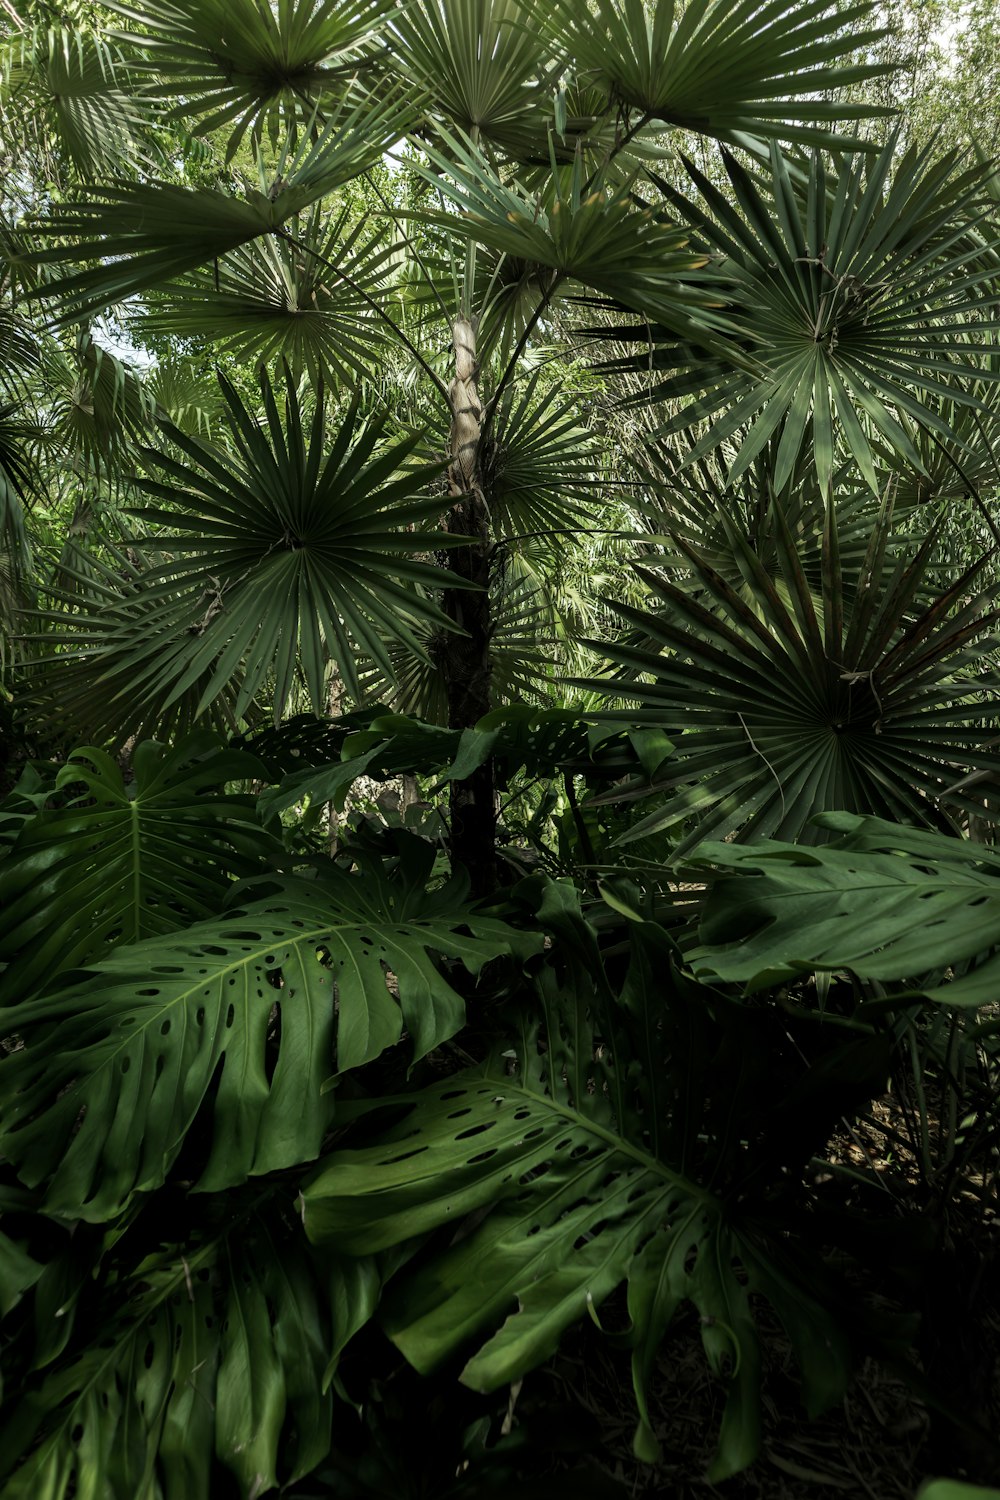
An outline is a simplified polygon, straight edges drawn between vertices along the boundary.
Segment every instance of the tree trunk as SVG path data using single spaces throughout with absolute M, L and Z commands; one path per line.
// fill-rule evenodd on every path
M 449 549 L 449 568 L 464 580 L 478 585 L 478 590 L 445 589 L 443 610 L 466 634 L 448 633 L 443 642 L 443 660 L 450 728 L 470 728 L 491 709 L 491 615 L 489 590 L 490 518 L 482 488 L 479 461 L 483 413 L 479 395 L 475 324 L 462 316 L 453 322 L 455 374 L 449 389 L 452 424 L 450 438 L 449 493 L 453 500 L 446 529 L 469 539 L 468 545 Z M 490 760 L 468 778 L 452 784 L 450 806 L 453 861 L 467 869 L 475 897 L 488 895 L 494 889 L 496 816 L 493 765 Z

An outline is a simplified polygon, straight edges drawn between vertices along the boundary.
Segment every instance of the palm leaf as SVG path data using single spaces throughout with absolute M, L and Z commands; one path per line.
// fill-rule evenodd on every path
M 774 478 L 778 491 L 786 484 L 809 432 L 821 486 L 829 494 L 835 460 L 833 431 L 873 493 L 879 491 L 870 433 L 902 454 L 919 470 L 920 460 L 902 420 L 907 418 L 947 440 L 952 434 L 936 404 L 942 396 L 974 408 L 981 405 L 972 382 L 995 380 L 976 347 L 992 340 L 994 268 L 976 251 L 973 233 L 988 203 L 985 169 L 964 167 L 958 152 L 935 157 L 929 147 L 909 150 L 899 159 L 893 139 L 873 163 L 856 156 L 840 163 L 832 179 L 819 153 L 812 156 L 805 187 L 796 183 L 787 160 L 773 147 L 767 193 L 731 156 L 724 158 L 735 203 L 689 163 L 688 170 L 706 202 L 702 210 L 666 182 L 657 181 L 674 209 L 691 224 L 704 250 L 717 256 L 718 293 L 750 342 L 739 358 L 707 359 L 696 348 L 680 349 L 663 337 L 663 361 L 685 373 L 647 387 L 637 401 L 701 395 L 661 429 L 666 436 L 700 418 L 709 424 L 693 455 L 699 457 L 746 428 L 729 475 L 734 482 L 782 425 Z M 649 351 L 631 361 L 636 370 L 650 368 Z
M 211 270 L 202 270 L 158 293 L 140 322 L 140 332 L 197 339 L 249 366 L 285 360 L 295 375 L 306 371 L 314 384 L 355 383 L 370 372 L 375 347 L 385 342 L 384 328 L 372 314 L 371 305 L 391 275 L 396 257 L 394 245 L 386 245 L 383 230 L 366 231 L 364 218 L 350 224 L 348 209 L 326 226 L 316 210 L 297 236 L 298 245 L 274 238 L 258 239 L 223 256 Z
M 48 346 L 43 359 L 44 374 L 49 388 L 49 440 L 59 445 L 78 469 L 113 471 L 129 448 L 148 434 L 153 415 L 153 404 L 137 371 L 99 344 L 88 330 L 78 330 L 73 349 Z
M 32 26 L 7 42 L 0 112 L 11 138 L 26 136 L 41 153 L 53 178 L 66 162 L 81 176 L 92 179 L 106 173 L 129 173 L 149 155 L 144 139 L 151 123 L 141 104 L 129 95 L 126 63 L 100 31 L 62 25 Z
M 630 831 L 628 838 L 667 828 L 680 833 L 678 853 L 719 832 L 745 840 L 773 836 L 810 838 L 809 820 L 816 811 L 845 810 L 946 828 L 955 826 L 947 806 L 976 811 L 966 773 L 982 773 L 985 792 L 1000 781 L 1000 759 L 991 744 L 1000 679 L 988 656 L 998 642 L 1000 584 L 981 582 L 988 559 L 982 559 L 929 602 L 924 596 L 936 538 L 932 532 L 909 560 L 889 556 L 890 516 L 885 510 L 874 527 L 852 602 L 844 594 L 833 511 L 829 512 L 819 600 L 808 587 L 795 543 L 775 511 L 781 570 L 789 586 L 784 599 L 760 560 L 733 526 L 729 535 L 745 580 L 741 590 L 728 583 L 695 547 L 675 538 L 702 595 L 642 569 L 659 613 L 614 606 L 653 647 L 619 644 L 603 650 L 635 679 L 603 690 L 642 704 L 641 722 L 660 725 L 677 747 L 677 755 L 655 787 L 668 799 Z
M 537 137 L 536 146 L 545 149 L 544 104 L 548 102 L 542 82 L 551 71 L 556 45 L 551 28 L 531 15 L 525 0 L 419 0 L 393 17 L 391 43 L 393 53 L 408 75 L 428 97 L 431 108 L 450 125 L 503 144 L 533 125 Z
M 166 480 L 141 480 L 141 489 L 161 503 L 140 513 L 154 530 L 134 542 L 146 560 L 134 594 L 116 608 L 81 612 L 63 626 L 62 640 L 88 663 L 91 690 L 114 689 L 120 713 L 122 696 L 165 712 L 198 682 L 203 685 L 195 712 L 203 713 L 233 684 L 236 715 L 244 713 L 260 693 L 270 688 L 274 714 L 280 718 L 300 668 L 314 712 L 326 711 L 326 664 L 334 658 L 350 691 L 359 692 L 354 658 L 359 648 L 392 675 L 384 637 L 404 640 L 420 656 L 414 623 L 450 628 L 445 616 L 416 585 L 437 588 L 452 575 L 415 557 L 450 543 L 446 535 L 422 529 L 441 512 L 442 500 L 425 492 L 436 471 L 412 463 L 419 437 L 384 446 L 382 422 L 357 427 L 355 406 L 345 411 L 331 436 L 322 390 L 307 427 L 293 379 L 286 374 L 284 414 L 269 378 L 263 377 L 264 421 L 257 420 L 225 377 L 220 375 L 233 446 L 226 452 L 167 424 L 164 430 L 183 458 L 152 448 L 145 455 Z M 72 658 L 55 657 L 42 674 L 54 684 L 69 670 Z
M 890 113 L 884 108 L 836 97 L 845 86 L 883 76 L 892 69 L 886 64 L 853 64 L 848 60 L 885 34 L 856 28 L 875 8 L 866 2 L 832 13 L 821 1 L 775 0 L 692 0 L 684 6 L 672 0 L 597 0 L 586 8 L 567 0 L 529 0 L 537 25 L 552 27 L 583 74 L 596 80 L 619 105 L 649 118 L 737 143 L 742 135 L 835 144 L 839 139 L 830 127 L 838 122 Z
M 701 290 L 692 274 L 705 265 L 705 255 L 688 249 L 688 233 L 660 214 L 638 208 L 626 189 L 595 187 L 585 180 L 582 156 L 575 156 L 566 181 L 556 172 L 541 192 L 533 194 L 515 182 L 503 181 L 478 148 L 447 135 L 448 157 L 428 146 L 425 150 L 434 167 L 418 170 L 459 209 L 460 215 L 411 209 L 408 217 L 441 226 L 461 238 L 472 239 L 527 265 L 549 269 L 546 296 L 550 296 L 564 277 L 605 292 L 634 310 L 684 333 L 713 326 L 719 321 L 710 310 L 711 298 Z
M 190 598 L 176 590 L 172 597 L 152 593 L 147 582 L 149 562 L 130 546 L 122 547 L 103 539 L 102 554 L 80 548 L 71 534 L 60 558 L 57 578 L 48 588 L 51 609 L 38 612 L 38 630 L 28 638 L 32 650 L 25 663 L 25 684 L 17 702 L 25 721 L 62 740 L 77 741 L 84 736 L 120 747 L 130 739 L 169 738 L 209 724 L 224 732 L 235 733 L 238 723 L 234 705 L 244 678 L 240 662 L 235 665 L 226 684 L 216 692 L 214 662 L 200 664 L 196 677 L 176 692 L 176 677 L 149 676 L 158 659 L 170 661 L 182 652 L 190 636 Z M 151 666 L 143 681 L 135 668 L 144 658 Z
M 140 9 L 111 0 L 110 8 L 134 24 L 125 35 L 131 45 L 144 44 L 149 54 L 147 96 L 170 104 L 169 115 L 189 119 L 199 135 L 232 126 L 227 145 L 227 159 L 234 156 L 247 131 L 291 125 L 310 114 L 320 102 L 335 106 L 357 64 L 359 48 L 368 42 L 379 19 L 392 9 L 391 0 L 283 0 L 273 7 L 259 0 L 151 0 Z
M 73 322 L 214 261 L 257 238 L 274 233 L 287 221 L 376 163 L 399 135 L 412 110 L 410 104 L 388 89 L 380 100 L 339 106 L 313 141 L 306 137 L 296 149 L 287 141 L 270 178 L 261 170 L 261 183 L 237 196 L 206 188 L 191 188 L 166 182 L 118 183 L 90 188 L 87 197 L 53 210 L 33 226 L 36 235 L 51 242 L 48 248 L 27 252 L 23 258 L 30 267 L 91 260 L 99 263 L 52 279 L 30 295 L 59 298 L 59 320 Z M 118 252 L 110 263 L 104 255 L 110 237 Z
M 573 533 L 584 524 L 588 505 L 594 506 L 599 483 L 600 450 L 596 439 L 579 424 L 579 401 L 556 386 L 540 390 L 540 376 L 535 372 L 519 393 L 510 384 L 502 393 L 480 461 L 484 486 L 489 502 L 495 535 L 516 541 L 543 535 Z
M 491 589 L 492 633 L 490 643 L 490 696 L 496 705 L 546 702 L 550 693 L 558 616 L 545 589 L 533 581 L 510 572 L 497 577 Z M 447 724 L 449 715 L 443 659 L 448 647 L 444 633 L 430 624 L 414 629 L 417 650 L 409 641 L 398 639 L 385 642 L 392 674 L 373 666 L 363 667 L 360 682 L 365 703 L 387 703 L 396 713 L 416 715 L 436 725 Z

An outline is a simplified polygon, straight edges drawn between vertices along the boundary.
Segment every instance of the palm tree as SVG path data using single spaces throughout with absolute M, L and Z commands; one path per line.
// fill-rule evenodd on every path
M 784 138 L 816 147 L 857 145 L 836 132 L 871 111 L 832 100 L 837 89 L 879 71 L 855 59 L 870 34 L 848 29 L 867 11 L 863 3 L 839 20 L 808 4 L 695 3 L 681 16 L 669 5 L 603 0 L 593 13 L 517 0 L 426 0 L 400 10 L 387 3 L 196 4 L 194 0 L 157 0 L 140 13 L 114 4 L 123 21 L 107 65 L 125 69 L 121 129 L 145 109 L 222 151 L 215 180 L 201 185 L 145 172 L 136 149 L 128 177 L 91 166 L 90 182 L 32 224 L 37 246 L 26 259 L 46 275 L 36 292 L 66 325 L 124 304 L 139 337 L 179 334 L 254 361 L 285 361 L 306 400 L 331 387 L 334 407 L 353 388 L 401 408 L 385 377 L 418 384 L 417 430 L 436 438 L 447 484 L 437 507 L 448 539 L 435 651 L 449 724 L 470 727 L 492 707 L 492 562 L 522 520 L 503 497 L 513 392 L 522 416 L 529 353 L 543 331 L 572 331 L 574 300 L 587 293 L 628 311 L 637 330 L 655 325 L 688 349 L 702 342 L 714 360 L 745 371 L 737 308 L 722 308 L 713 247 L 698 245 L 643 162 L 664 159 L 678 130 L 733 144 Z M 453 793 L 453 849 L 483 891 L 491 882 L 494 800 L 488 764 Z M 357 652 L 388 665 L 378 642 L 379 619 L 346 597 L 331 599 L 316 640 L 349 685 Z M 157 677 L 169 701 L 209 658 L 209 641 L 188 635 L 167 651 Z M 247 677 L 236 633 L 207 679 L 217 691 L 228 674 L 251 684 L 236 700 L 245 709 L 270 665 L 260 656 Z M 369 555 L 383 582 L 382 608 L 412 618 L 423 611 L 415 575 L 390 577 L 383 558 Z M 156 638 L 190 629 L 197 596 L 184 603 L 162 583 Z M 544 515 L 548 530 L 570 535 L 580 523 L 579 504 L 550 487 Z M 307 590 L 280 625 L 286 641 L 313 633 L 317 602 Z M 79 617 L 85 655 L 99 684 L 110 636 Z M 551 433 L 548 467 L 571 457 L 553 407 L 539 424 L 535 448 Z M 406 160 L 408 188 L 384 176 L 385 151 Z M 313 708 L 322 711 L 315 654 L 307 671 Z M 244 653 L 257 635 L 249 620 L 241 637 Z M 243 594 L 264 601 L 253 573 Z M 112 607 L 104 591 L 94 602 L 98 615 Z M 106 117 L 119 93 L 101 97 Z

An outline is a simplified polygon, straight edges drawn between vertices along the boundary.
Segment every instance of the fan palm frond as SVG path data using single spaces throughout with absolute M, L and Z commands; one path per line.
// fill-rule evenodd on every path
M 29 268 L 90 261 L 98 263 L 52 278 L 30 295 L 57 299 L 60 322 L 73 322 L 216 260 L 259 237 L 272 234 L 288 220 L 378 162 L 412 114 L 412 103 L 390 89 L 381 96 L 337 107 L 314 139 L 306 139 L 296 148 L 288 137 L 273 173 L 266 174 L 261 164 L 259 187 L 245 189 L 241 197 L 202 187 L 191 188 L 168 182 L 118 183 L 90 188 L 85 199 L 56 207 L 32 226 L 38 237 L 50 243 L 23 256 Z M 105 253 L 110 240 L 116 244 L 116 256 L 110 261 Z
M 886 75 L 890 66 L 850 61 L 885 33 L 858 27 L 875 9 L 867 2 L 832 11 L 822 0 L 802 4 L 792 0 L 696 0 L 682 6 L 674 0 L 599 0 L 584 6 L 573 0 L 526 0 L 538 23 L 554 28 L 582 74 L 594 77 L 623 110 L 739 144 L 744 135 L 836 144 L 835 124 L 890 112 L 866 102 L 835 97 L 845 86 Z
M 315 383 L 353 383 L 370 371 L 374 347 L 384 341 L 384 329 L 371 310 L 371 304 L 390 278 L 396 256 L 381 227 L 370 230 L 364 218 L 353 221 L 346 209 L 325 227 L 318 212 L 314 212 L 294 243 L 271 237 L 254 240 L 218 260 L 212 270 L 201 270 L 158 295 L 141 325 L 157 334 L 202 340 L 248 364 L 285 359 L 294 373 L 305 371 Z
M 666 182 L 659 182 L 669 202 L 691 223 L 703 246 L 716 260 L 720 292 L 738 315 L 746 336 L 741 368 L 690 353 L 686 372 L 651 388 L 639 400 L 702 395 L 662 429 L 669 434 L 698 416 L 712 423 L 694 452 L 697 458 L 749 427 L 728 477 L 734 482 L 782 427 L 773 480 L 779 490 L 787 483 L 808 431 L 823 491 L 829 494 L 835 461 L 835 423 L 846 452 L 874 494 L 880 489 L 869 431 L 920 467 L 920 458 L 897 412 L 946 439 L 952 435 L 935 402 L 943 396 L 972 407 L 980 405 L 970 382 L 1000 379 L 983 360 L 982 340 L 993 336 L 998 314 L 995 268 L 980 256 L 980 240 L 971 233 L 985 212 L 985 169 L 964 166 L 958 152 L 935 157 L 931 148 L 911 148 L 899 159 L 892 140 L 873 163 L 858 156 L 841 162 L 831 178 L 820 154 L 811 157 L 805 190 L 798 188 L 787 160 L 772 146 L 769 197 L 731 156 L 724 157 L 735 203 L 691 164 L 687 167 L 707 206 L 700 210 Z M 683 355 L 665 347 L 665 359 L 674 366 Z M 633 361 L 646 369 L 647 355 Z
M 425 151 L 434 166 L 421 172 L 459 209 L 459 215 L 425 210 L 411 210 L 409 217 L 439 225 L 463 239 L 473 239 L 508 257 L 549 271 L 545 297 L 551 296 L 562 280 L 576 281 L 615 297 L 620 303 L 686 334 L 718 324 L 711 308 L 712 299 L 689 278 L 706 264 L 706 254 L 688 248 L 689 232 L 653 210 L 638 208 L 628 190 L 597 187 L 585 179 L 582 156 L 575 157 L 568 174 L 555 172 L 542 193 L 532 194 L 515 182 L 503 181 L 477 147 L 448 135 L 449 157 L 428 146 Z
M 164 479 L 140 478 L 138 487 L 158 503 L 141 511 L 148 532 L 130 541 L 141 559 L 134 585 L 122 599 L 71 617 L 59 639 L 70 655 L 56 655 L 49 670 L 54 682 L 73 674 L 66 702 L 88 687 L 91 713 L 130 718 L 154 707 L 165 714 L 200 684 L 194 714 L 207 713 L 215 700 L 234 690 L 237 716 L 268 690 L 276 718 L 281 716 L 300 669 L 314 712 L 326 711 L 325 667 L 332 656 L 351 692 L 359 691 L 354 658 L 360 649 L 392 675 L 384 637 L 404 639 L 419 656 L 414 621 L 450 628 L 445 616 L 415 584 L 433 590 L 452 576 L 420 558 L 449 542 L 447 536 L 424 529 L 440 514 L 443 502 L 426 487 L 439 470 L 413 465 L 416 437 L 386 445 L 380 422 L 359 423 L 356 406 L 340 414 L 331 433 L 322 391 L 307 423 L 294 382 L 286 373 L 283 408 L 268 376 L 262 377 L 263 420 L 255 418 L 226 377 L 220 376 L 232 446 L 223 450 L 166 423 L 163 432 L 182 456 L 146 449 L 144 458 Z
M 547 702 L 556 641 L 556 615 L 545 589 L 535 581 L 512 572 L 499 575 L 491 591 L 493 627 L 490 648 L 492 701 L 499 706 Z M 440 631 L 425 625 L 416 631 L 420 649 L 416 652 L 410 642 L 401 640 L 388 641 L 386 647 L 392 666 L 392 676 L 373 664 L 361 678 L 366 703 L 387 705 L 393 712 L 416 716 L 430 723 L 446 725 L 450 717 L 441 655 L 445 645 Z
M 79 176 L 90 178 L 106 173 L 132 173 L 139 162 L 148 159 L 147 134 L 151 121 L 128 88 L 126 63 L 121 55 L 98 30 L 61 25 L 31 27 L 6 42 L 0 110 L 5 126 L 13 138 L 29 140 L 48 162 L 50 174 L 55 176 L 62 162 L 68 162 Z
M 358 49 L 368 40 L 377 21 L 393 8 L 391 0 L 282 0 L 273 6 L 261 0 L 149 0 L 140 9 L 110 0 L 110 8 L 133 23 L 127 39 L 144 44 L 149 56 L 147 96 L 167 103 L 169 114 L 189 120 L 196 133 L 205 134 L 231 126 L 226 157 L 232 158 L 249 129 L 258 132 L 263 125 L 293 124 L 322 102 L 343 93 L 345 76 L 356 69 Z
M 517 394 L 511 384 L 502 392 L 481 461 L 484 487 L 488 495 L 495 535 L 510 540 L 570 534 L 586 523 L 588 499 L 593 506 L 599 483 L 600 448 L 595 438 L 579 424 L 579 401 L 564 394 L 560 387 L 541 388 L 537 371 Z
M 544 151 L 546 134 L 543 110 L 548 98 L 543 83 L 558 53 L 553 28 L 531 16 L 525 0 L 418 0 L 402 9 L 392 22 L 392 48 L 410 77 L 428 95 L 431 109 L 441 113 L 450 125 L 505 146 L 511 135 L 534 125 L 535 148 Z
M 657 607 L 654 611 L 618 606 L 618 613 L 654 644 L 654 650 L 615 644 L 604 653 L 642 679 L 613 687 L 616 695 L 641 704 L 641 719 L 665 728 L 678 750 L 655 790 L 668 795 L 664 803 L 630 831 L 629 837 L 669 828 L 680 835 L 677 853 L 710 836 L 810 838 L 809 820 L 816 812 L 839 809 L 950 829 L 956 822 L 943 806 L 972 807 L 959 790 L 969 774 L 982 771 L 1000 784 L 1000 757 L 992 746 L 1000 700 L 996 652 L 1000 645 L 1000 583 L 982 582 L 988 559 L 980 559 L 927 604 L 922 597 L 936 542 L 936 527 L 911 557 L 894 558 L 889 551 L 891 517 L 886 507 L 874 528 L 854 600 L 844 598 L 834 512 L 829 510 L 819 605 L 807 584 L 793 539 L 776 511 L 779 558 L 790 596 L 787 604 L 768 572 L 734 526 L 729 540 L 757 606 L 753 609 L 694 546 L 676 539 L 705 598 L 645 568 L 641 571 Z

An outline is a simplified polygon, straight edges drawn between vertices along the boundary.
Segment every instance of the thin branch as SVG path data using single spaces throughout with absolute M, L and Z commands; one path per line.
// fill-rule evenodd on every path
M 737 712 L 740 722 L 750 746 L 766 765 L 777 785 L 782 809 L 782 818 L 786 816 L 786 806 L 782 783 L 773 766 L 757 745 L 750 734 L 742 714 Z
M 652 116 L 648 112 L 644 112 L 638 123 L 633 127 L 629 127 L 623 136 L 616 138 L 613 145 L 606 154 L 604 159 L 589 176 L 581 192 L 581 197 L 586 196 L 592 189 L 594 184 L 600 175 L 615 157 L 628 146 L 637 134 L 651 122 Z
M 966 486 L 980 514 L 992 536 L 995 545 L 1000 547 L 1000 532 L 988 511 L 980 495 L 977 487 L 966 473 L 959 462 L 948 450 L 930 427 L 924 428 L 932 440 L 955 470 Z

